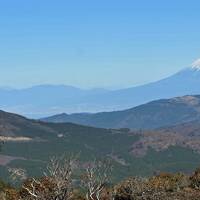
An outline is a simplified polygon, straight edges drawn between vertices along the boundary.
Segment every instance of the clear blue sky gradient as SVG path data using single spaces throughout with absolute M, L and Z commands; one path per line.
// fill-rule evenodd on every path
M 176 72 L 185 67 L 189 66 L 192 61 L 200 57 L 200 28 L 199 24 L 200 16 L 200 0 L 169 0 L 165 1 L 157 0 L 44 0 L 0 0 L 0 86 L 6 85 L 17 87 L 27 87 L 31 85 L 43 84 L 47 83 L 52 84 L 64 84 L 78 86 L 85 88 L 100 87 L 109 87 L 113 88 L 122 87 L 128 87 L 149 82 L 160 79 Z

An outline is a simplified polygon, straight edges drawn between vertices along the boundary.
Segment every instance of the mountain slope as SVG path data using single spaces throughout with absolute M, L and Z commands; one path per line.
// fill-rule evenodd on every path
M 123 179 L 128 176 L 139 175 L 147 176 L 157 171 L 168 171 L 172 172 L 183 171 L 189 172 L 198 167 L 200 163 L 200 138 L 199 134 L 200 130 L 200 123 L 196 121 L 177 126 L 164 128 L 152 131 L 147 130 L 143 131 L 113 130 L 102 129 L 89 127 L 66 123 L 45 123 L 27 119 L 20 116 L 9 113 L 2 113 L 0 126 L 4 126 L 11 125 L 20 129 L 22 131 L 12 131 L 13 136 L 17 137 L 23 135 L 34 138 L 38 137 L 42 140 L 20 141 L 6 141 L 3 146 L 0 158 L 3 153 L 3 158 L 7 160 L 1 164 L 1 158 L 0 161 L 0 176 L 8 177 L 8 174 L 6 173 L 7 167 L 16 168 L 22 168 L 27 169 L 29 175 L 34 176 L 43 175 L 43 171 L 49 158 L 53 156 L 66 154 L 67 155 L 79 155 L 81 164 L 91 162 L 94 158 L 98 159 L 107 157 L 111 159 L 114 169 L 113 174 L 116 179 Z M 3 130 L 1 134 L 7 135 Z M 25 125 L 29 129 L 23 129 Z
M 98 99 L 93 99 L 93 101 L 97 103 L 101 103 L 105 105 L 115 105 L 115 106 L 118 110 L 120 109 L 129 108 L 135 106 L 155 100 L 165 98 L 169 98 L 178 96 L 191 95 L 195 95 L 200 93 L 200 86 L 199 88 L 200 80 L 200 71 L 196 68 L 186 68 L 186 69 L 179 72 L 165 79 L 159 81 L 144 85 L 136 87 L 125 89 L 114 91 L 102 96 L 102 98 Z
M 172 125 L 200 119 L 200 96 L 184 96 L 170 99 L 166 99 L 155 101 L 130 109 L 122 111 L 91 114 L 83 113 L 85 114 L 75 114 L 69 115 L 65 114 L 57 115 L 47 118 L 43 119 L 43 121 L 54 122 L 70 122 L 98 127 L 113 128 L 122 128 L 143 129 L 156 128 L 166 126 L 170 126 Z
M 83 133 L 81 134 L 88 133 L 101 134 L 102 132 L 103 134 L 112 132 L 109 130 L 84 126 L 70 123 L 62 123 L 58 125 L 58 124 L 42 122 L 40 121 L 28 119 L 22 116 L 11 113 L 0 111 L 0 136 L 4 136 L 17 137 L 23 136 L 32 138 L 36 138 L 38 137 L 43 139 L 46 138 L 56 137 L 61 134 L 62 135 L 64 135 L 70 133 Z
M 21 90 L 5 89 L 0 89 L 0 101 L 1 109 L 25 115 L 26 116 L 38 118 L 63 112 L 71 113 L 96 112 L 122 110 L 136 106 L 155 100 L 165 98 L 170 98 L 178 96 L 200 94 L 200 71 L 198 66 L 187 68 L 165 79 L 159 81 L 136 87 L 112 91 L 103 89 L 83 90 L 69 86 L 57 85 L 59 86 L 47 85 L 43 85 Z
M 200 153 L 200 121 L 192 121 L 187 123 L 179 124 L 174 126 L 162 128 L 156 130 L 150 131 L 146 131 L 140 132 L 140 136 L 141 136 L 139 140 L 133 144 L 131 152 L 136 156 L 143 156 L 147 154 L 148 150 L 149 149 L 153 149 L 158 152 L 163 151 L 167 149 L 172 146 L 177 146 L 191 149 L 195 152 Z

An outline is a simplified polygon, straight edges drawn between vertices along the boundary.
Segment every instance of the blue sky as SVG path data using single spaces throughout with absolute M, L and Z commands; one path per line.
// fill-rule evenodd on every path
M 123 87 L 128 87 L 149 82 L 160 79 L 176 72 L 185 67 L 189 66 L 191 62 L 200 57 L 200 28 L 199 24 L 200 14 L 200 0 L 169 0 L 165 1 L 157 0 L 61 0 L 0 0 L 0 86 L 25 87 L 33 85 L 49 83 L 50 84 L 64 84 L 78 86 L 85 88 L 100 87 L 118 88 Z

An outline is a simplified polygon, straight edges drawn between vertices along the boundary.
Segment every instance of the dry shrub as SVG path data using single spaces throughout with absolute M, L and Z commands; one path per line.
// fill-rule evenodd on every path
M 49 178 L 45 177 L 38 180 L 33 179 L 29 179 L 24 182 L 20 191 L 19 192 L 21 199 L 25 200 L 26 199 L 42 199 L 40 200 L 44 199 L 49 200 L 53 195 L 53 191 L 55 186 L 54 185 Z
M 20 198 L 18 191 L 12 188 L 8 188 L 4 190 L 5 200 L 19 200 Z
M 161 173 L 160 175 L 150 178 L 148 182 L 149 186 L 152 190 L 158 191 L 173 192 L 178 191 L 184 188 L 189 186 L 190 184 L 189 177 L 181 173 L 174 174 L 166 173 Z
M 127 180 L 126 180 L 114 187 L 114 193 L 113 195 L 115 200 L 133 200 L 140 196 L 142 197 L 143 194 L 146 189 L 147 183 L 146 185 L 146 180 L 144 180 L 140 178 L 131 178 Z
M 190 178 L 191 182 L 191 187 L 196 189 L 200 189 L 200 168 L 198 168 Z
M 169 200 L 180 199 L 182 200 L 183 198 L 187 199 L 187 193 L 182 191 L 184 190 L 183 189 L 188 187 L 190 182 L 188 177 L 182 174 L 164 174 L 164 173 L 157 176 L 147 179 L 135 178 L 129 179 L 116 186 L 114 190 L 114 199 L 117 200 Z
M 156 176 L 146 179 L 134 177 L 126 180 L 112 187 L 108 187 L 109 185 L 112 168 L 109 162 L 94 161 L 86 166 L 83 174 L 78 178 L 82 179 L 74 182 L 72 174 L 77 165 L 74 159 L 53 158 L 47 168 L 47 172 L 43 178 L 38 179 L 32 178 L 25 181 L 22 186 L 19 192 L 0 181 L 0 200 L 200 200 L 200 168 L 196 170 L 191 177 L 181 173 L 174 174 L 166 173 L 162 173 Z M 16 175 L 21 175 L 21 170 L 15 170 L 12 170 L 14 179 Z M 74 185 L 75 182 L 80 185 Z
M 9 185 L 4 183 L 4 182 L 0 180 L 0 200 L 19 200 L 19 195 L 18 191 Z

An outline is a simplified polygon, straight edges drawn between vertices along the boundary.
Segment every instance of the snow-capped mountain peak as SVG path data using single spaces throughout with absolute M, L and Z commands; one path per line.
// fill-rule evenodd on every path
M 191 68 L 195 70 L 200 71 L 200 59 L 198 59 L 192 63 Z

